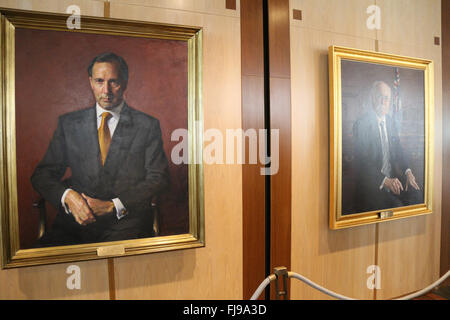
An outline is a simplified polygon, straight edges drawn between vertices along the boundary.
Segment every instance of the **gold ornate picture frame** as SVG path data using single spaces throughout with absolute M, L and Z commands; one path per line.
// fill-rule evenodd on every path
M 433 62 L 428 60 L 334 46 L 329 48 L 330 136 L 329 209 L 329 229 L 339 229 L 432 213 L 434 134 L 434 87 Z
M 2 186 L 0 201 L 2 268 L 8 268 L 133 255 L 199 247 L 205 244 L 203 185 L 203 168 L 201 163 L 202 147 L 202 28 L 84 16 L 80 17 L 80 29 L 68 28 L 69 15 L 0 9 L 0 69 L 1 85 L 0 89 L 1 107 L 0 119 L 1 127 L 0 151 L 1 159 L 0 182 Z M 162 217 L 154 215 L 151 227 L 157 236 L 113 241 L 41 247 L 23 246 L 23 236 L 30 232 L 30 225 L 37 230 L 39 211 L 41 215 L 40 225 L 42 234 L 47 219 L 41 212 L 50 206 L 41 200 L 36 201 L 36 192 L 27 199 L 19 187 L 29 182 L 19 176 L 21 172 L 36 164 L 36 157 L 42 158 L 43 153 L 35 157 L 34 152 L 35 141 L 17 138 L 32 116 L 25 113 L 28 107 L 39 115 L 45 115 L 45 121 L 55 126 L 58 118 L 62 113 L 57 107 L 80 99 L 84 103 L 85 95 L 80 96 L 77 92 L 85 93 L 88 86 L 87 65 L 83 65 L 83 70 L 71 68 L 59 61 L 68 61 L 53 55 L 60 45 L 65 44 L 64 51 L 76 63 L 85 64 L 86 60 L 72 52 L 87 52 L 76 47 L 85 44 L 97 42 L 112 43 L 126 51 L 129 46 L 137 45 L 134 51 L 142 55 L 148 49 L 152 54 L 144 57 L 136 56 L 129 62 L 131 80 L 134 76 L 132 70 L 146 69 L 149 62 L 156 68 L 160 65 L 167 68 L 152 77 L 151 81 L 145 82 L 149 73 L 141 70 L 140 79 L 144 83 L 134 84 L 135 92 L 142 92 L 148 88 L 149 96 L 134 96 L 135 101 L 154 101 L 157 114 L 166 114 L 164 119 L 179 118 L 186 123 L 188 163 L 184 163 L 186 175 L 180 186 L 186 190 L 185 194 L 176 194 L 168 199 L 182 198 L 178 207 L 186 209 L 187 226 L 161 233 L 159 229 Z M 50 98 L 48 105 L 26 100 L 39 95 L 57 96 L 57 84 L 61 81 L 71 85 L 52 103 Z M 48 72 L 33 73 L 36 63 L 23 63 L 23 61 L 43 61 L 43 56 L 48 60 L 46 66 Z M 27 42 L 21 38 L 40 41 L 48 47 L 48 51 L 39 51 L 34 47 L 27 47 Z M 170 132 L 165 128 L 166 122 L 159 118 L 164 145 L 170 144 Z M 35 87 L 28 88 L 20 81 L 34 76 Z M 30 154 L 33 160 L 24 164 L 20 154 Z M 77 36 L 70 47 L 61 38 Z M 46 93 L 36 91 L 41 82 L 46 83 Z M 175 56 L 173 48 L 181 52 L 177 61 L 171 61 Z M 46 148 L 54 130 L 47 132 Z M 161 104 L 166 97 L 171 102 L 170 106 Z M 77 82 L 79 72 L 86 81 Z M 170 149 L 166 149 L 166 157 L 171 161 Z M 39 126 L 42 121 L 36 120 L 31 126 Z M 176 102 L 172 97 L 178 92 L 180 97 Z M 71 100 L 60 99 L 66 94 Z M 175 112 L 165 112 L 169 108 L 174 108 Z M 31 192 L 31 187 L 27 185 L 25 189 Z M 178 177 L 170 177 L 176 183 Z M 27 204 L 19 203 L 25 198 Z M 64 79 L 59 77 L 66 71 Z M 131 90 L 130 80 L 127 90 Z

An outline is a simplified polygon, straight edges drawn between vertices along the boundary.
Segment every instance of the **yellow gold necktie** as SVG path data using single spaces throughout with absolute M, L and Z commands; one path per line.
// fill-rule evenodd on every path
M 98 130 L 99 143 L 102 161 L 102 165 L 104 165 L 111 141 L 111 136 L 109 128 L 107 123 L 108 119 L 113 115 L 109 114 L 111 113 L 105 112 L 103 114 L 102 112 L 102 117 L 101 124 Z

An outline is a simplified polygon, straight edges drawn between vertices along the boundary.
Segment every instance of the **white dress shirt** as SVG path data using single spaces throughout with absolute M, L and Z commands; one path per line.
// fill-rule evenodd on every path
M 384 116 L 381 118 L 377 116 L 377 120 L 380 137 L 381 144 L 382 146 L 384 145 L 382 140 L 383 134 L 386 138 L 388 137 L 387 132 L 386 125 L 385 116 Z M 379 188 L 381 190 L 383 187 L 385 182 L 388 177 L 386 175 Z M 389 150 L 382 150 L 383 154 L 386 152 L 389 152 Z M 389 146 L 387 144 L 385 147 L 389 148 Z M 384 162 L 382 166 L 383 168 L 384 164 Z M 383 126 L 381 125 L 383 122 Z M 384 132 L 381 131 L 383 130 Z
M 120 113 L 124 104 L 123 100 L 119 105 L 114 108 L 110 110 L 103 109 L 97 102 L 96 106 L 97 126 L 97 131 L 100 127 L 103 113 L 108 112 L 112 115 L 107 122 L 111 137 L 112 138 L 120 119 Z M 115 206 L 117 219 L 123 218 L 127 213 L 126 209 L 118 197 L 111 200 Z M 67 214 L 71 213 L 65 203 L 65 198 L 67 194 L 71 189 L 66 189 L 61 199 L 61 202 Z
M 380 136 L 380 140 L 381 140 L 383 135 L 381 130 L 384 130 L 384 134 L 387 139 L 388 139 L 386 124 L 386 118 L 385 116 L 381 117 L 381 118 L 377 116 L 377 119 Z M 391 178 L 386 176 L 385 176 L 379 188 L 380 190 L 383 189 L 384 185 L 385 182 L 387 178 Z M 409 168 L 405 170 L 405 176 L 411 169 Z M 383 126 L 381 126 L 381 124 L 383 121 Z M 389 143 L 387 147 L 389 148 Z

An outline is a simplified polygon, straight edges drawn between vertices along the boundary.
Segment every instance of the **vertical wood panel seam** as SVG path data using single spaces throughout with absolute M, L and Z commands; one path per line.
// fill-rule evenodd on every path
M 112 258 L 108 258 L 108 272 L 109 292 L 109 299 L 112 300 L 116 300 L 115 278 L 114 263 L 114 259 Z
M 379 225 L 378 222 L 375 226 L 374 244 L 375 248 L 374 253 L 374 264 L 377 268 L 378 267 L 379 257 Z M 379 52 L 379 34 L 378 29 L 375 29 L 375 40 L 374 44 L 376 53 L 377 52 Z M 372 289 L 373 291 L 373 300 L 377 300 L 377 288 L 376 286 Z M 377 0 L 374 0 L 374 5 L 377 6 Z M 375 283 L 378 283 L 378 279 L 375 279 Z M 377 278 L 381 275 L 377 274 Z
M 445 125 L 443 125 L 442 134 L 442 171 L 441 212 L 440 262 L 440 277 L 447 272 L 450 263 L 449 258 L 449 251 L 448 230 L 450 222 L 448 206 L 449 206 L 448 193 L 445 188 L 449 183 L 450 178 L 448 174 L 444 174 L 446 167 L 448 167 L 450 160 L 449 148 L 450 140 L 448 139 L 449 131 Z M 450 111 L 449 102 L 450 77 L 447 75 L 450 68 L 449 60 L 447 56 L 450 50 L 449 39 L 450 41 L 450 24 L 447 22 L 450 17 L 449 11 L 450 7 L 450 0 L 441 0 L 441 53 L 442 59 L 441 63 L 442 67 L 442 120 L 443 124 L 449 119 Z M 450 279 L 443 283 L 443 285 L 450 285 Z
M 267 153 L 270 154 L 270 144 L 271 140 L 270 131 L 270 54 L 269 31 L 270 33 L 269 24 L 269 0 L 262 0 L 263 8 L 263 43 L 264 77 L 264 127 L 267 131 Z M 272 256 L 271 252 L 272 248 L 271 235 L 272 222 L 271 215 L 271 198 L 272 194 L 271 189 L 271 178 L 267 174 L 265 177 L 265 253 L 265 275 L 268 276 L 271 272 L 271 260 Z M 273 286 L 269 285 L 265 291 L 265 299 L 270 301 L 271 291 L 273 290 Z M 266 167 L 268 167 L 267 163 Z
M 375 226 L 375 236 L 374 243 L 375 241 L 374 260 L 374 265 L 378 267 L 379 253 L 379 226 L 378 222 Z M 373 290 L 373 300 L 377 300 L 377 287 L 375 286 Z M 381 276 L 380 274 L 376 274 L 377 276 L 377 278 Z M 375 279 L 376 284 L 378 280 L 379 279 Z
M 111 300 L 116 300 L 115 278 L 114 265 L 114 259 L 112 258 L 108 258 L 107 261 L 108 282 L 109 298 Z M 105 0 L 104 5 L 104 17 L 109 19 L 110 15 L 110 4 L 109 0 Z
M 107 0 L 104 3 L 104 16 L 105 18 L 109 18 L 110 16 L 110 2 Z

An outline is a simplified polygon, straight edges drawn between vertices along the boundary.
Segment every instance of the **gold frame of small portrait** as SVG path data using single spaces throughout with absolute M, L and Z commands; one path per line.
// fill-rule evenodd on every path
M 329 202 L 329 227 L 333 230 L 394 220 L 432 213 L 433 189 L 434 135 L 434 80 L 433 61 L 384 53 L 334 46 L 329 46 L 329 93 L 330 103 L 329 107 L 330 117 L 330 135 Z M 356 61 L 389 66 L 422 70 L 424 74 L 425 117 L 424 121 L 425 133 L 425 147 L 424 202 L 419 204 L 394 208 L 389 208 L 381 210 L 342 215 L 342 101 L 341 64 L 342 60 Z

